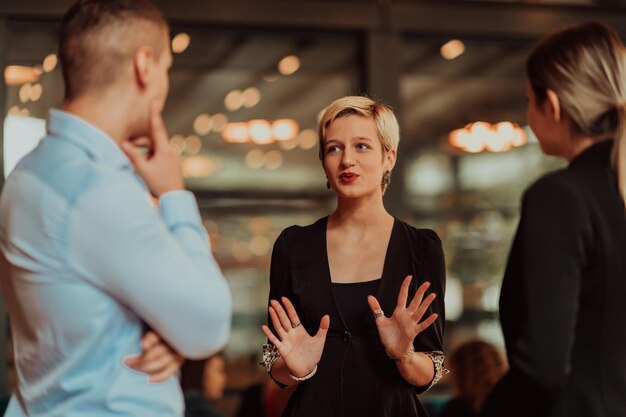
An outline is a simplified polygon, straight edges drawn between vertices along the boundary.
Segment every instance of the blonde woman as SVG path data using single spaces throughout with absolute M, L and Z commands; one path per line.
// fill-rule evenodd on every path
M 484 407 L 483 416 L 583 417 L 625 416 L 626 410 L 626 249 L 626 49 L 613 30 L 599 24 L 586 24 L 568 28 L 550 35 L 537 46 L 528 59 L 528 121 L 545 153 L 565 158 L 569 163 L 568 168 L 546 175 L 530 187 L 523 198 L 521 220 L 511 252 L 500 298 L 501 320 L 511 370 L 496 387 Z
M 264 360 L 271 377 L 283 386 L 298 385 L 285 411 L 284 416 L 316 416 L 405 417 L 426 415 L 415 394 L 426 390 L 440 379 L 442 373 L 445 269 L 441 242 L 434 231 L 416 229 L 390 215 L 383 206 L 383 194 L 389 183 L 396 158 L 399 139 L 398 122 L 390 108 L 365 97 L 345 97 L 335 101 L 326 109 L 320 122 L 320 157 L 330 188 L 338 195 L 337 208 L 333 213 L 306 227 L 293 226 L 283 231 L 275 243 L 272 258 L 270 285 L 269 325 L 262 328 L 271 343 L 265 347 Z

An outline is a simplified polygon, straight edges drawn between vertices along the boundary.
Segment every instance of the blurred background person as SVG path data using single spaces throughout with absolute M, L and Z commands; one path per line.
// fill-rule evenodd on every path
M 223 398 L 227 380 L 226 370 L 224 357 L 222 353 L 218 353 L 205 360 L 189 360 L 184 363 L 181 370 L 181 385 L 185 399 L 185 417 L 222 417 L 222 414 L 215 408 L 214 404 Z
M 485 403 L 483 415 L 491 417 L 559 417 L 626 416 L 626 325 L 623 318 L 626 313 L 626 123 L 626 49 L 617 34 L 607 26 L 591 23 L 571 27 L 552 33 L 538 44 L 527 60 L 528 120 L 545 154 L 562 157 L 569 162 L 568 167 L 543 176 L 526 191 L 522 200 L 521 219 L 509 258 L 500 299 L 500 316 L 510 369 Z
M 448 358 L 446 365 L 450 371 L 447 377 L 453 391 L 453 397 L 445 405 L 438 417 L 474 417 L 478 415 L 484 401 L 494 386 L 507 370 L 506 360 L 500 351 L 492 344 L 478 340 L 465 343 L 458 347 Z

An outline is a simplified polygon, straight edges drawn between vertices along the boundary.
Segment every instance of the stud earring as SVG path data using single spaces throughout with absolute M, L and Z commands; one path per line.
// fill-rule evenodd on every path
M 326 184 L 327 189 L 329 189 L 330 191 L 331 187 L 329 181 L 327 181 Z

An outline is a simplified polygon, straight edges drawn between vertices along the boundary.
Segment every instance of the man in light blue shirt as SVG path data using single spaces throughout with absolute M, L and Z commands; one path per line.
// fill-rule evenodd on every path
M 189 358 L 207 357 L 224 346 L 229 333 L 231 301 L 229 289 L 213 257 L 193 194 L 184 189 L 177 152 L 170 144 L 160 115 L 168 90 L 168 72 L 172 59 L 169 47 L 169 30 L 161 13 L 145 0 L 81 0 L 66 14 L 61 29 L 60 55 L 66 87 L 66 99 L 61 110 L 51 110 L 47 135 L 38 147 L 21 161 L 9 177 L 0 196 L 0 248 L 10 264 L 10 276 L 1 282 L 13 332 L 18 385 L 6 416 L 183 416 L 183 400 L 176 377 L 152 384 L 144 373 L 130 368 L 128 357 L 140 354 L 144 328 L 149 327 L 178 352 Z M 147 191 L 159 199 L 159 208 L 154 206 Z M 148 146 L 148 153 L 137 153 L 136 146 Z

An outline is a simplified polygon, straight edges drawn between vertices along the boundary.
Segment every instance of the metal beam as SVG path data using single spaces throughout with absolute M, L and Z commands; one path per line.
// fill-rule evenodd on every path
M 365 43 L 364 48 L 362 92 L 391 106 L 399 118 L 401 114 L 401 101 L 398 81 L 401 75 L 400 63 L 401 51 L 401 40 L 399 34 L 391 30 L 391 5 L 383 2 L 378 10 L 381 17 L 381 27 L 374 31 L 369 31 L 364 35 Z M 396 216 L 405 219 L 409 212 L 409 208 L 406 200 L 405 183 L 404 179 L 406 162 L 403 158 L 398 158 L 392 174 L 393 183 L 388 189 L 385 196 L 385 202 L 388 209 Z
M 626 9 L 620 8 L 615 9 L 594 7 L 543 5 L 520 3 L 498 3 L 487 1 L 439 1 L 435 2 L 403 3 L 394 4 L 391 13 L 392 26 L 394 30 L 411 33 L 438 34 L 464 36 L 485 36 L 505 38 L 520 38 L 533 39 L 544 35 L 563 25 L 593 21 L 604 22 L 616 30 L 621 36 L 626 36 Z
M 543 5 L 523 3 L 502 3 L 490 1 L 454 1 L 383 3 L 382 7 L 374 1 L 360 2 L 340 0 L 326 1 L 230 0 L 187 0 L 174 2 L 170 0 L 153 0 L 173 22 L 245 27 L 310 28 L 336 30 L 360 30 L 365 31 L 384 29 L 394 32 L 475 36 L 496 36 L 508 38 L 536 38 L 562 25 L 591 21 L 605 22 L 626 38 L 626 9 L 618 6 L 622 0 L 610 0 L 598 1 L 599 7 Z M 3 0 L 0 4 L 0 15 L 5 15 L 10 19 L 59 19 L 70 6 L 74 0 Z
M 377 6 L 375 2 L 363 4 L 345 1 L 320 2 L 300 1 L 263 1 L 249 0 L 239 1 L 221 0 L 217 1 L 195 0 L 175 1 L 167 0 L 152 0 L 172 22 L 245 26 L 256 27 L 287 27 L 350 30 L 372 28 L 378 26 Z M 5 14 L 12 18 L 37 18 L 60 19 L 73 2 L 73 0 L 60 0 L 53 2 L 46 0 L 9 0 L 0 5 L 0 14 Z

